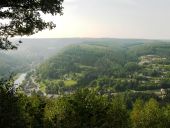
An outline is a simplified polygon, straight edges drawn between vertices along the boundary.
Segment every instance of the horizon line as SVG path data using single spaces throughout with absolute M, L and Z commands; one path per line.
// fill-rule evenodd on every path
M 164 38 L 135 38 L 121 37 L 14 37 L 9 39 L 118 39 L 133 40 L 161 40 L 170 41 L 170 39 Z

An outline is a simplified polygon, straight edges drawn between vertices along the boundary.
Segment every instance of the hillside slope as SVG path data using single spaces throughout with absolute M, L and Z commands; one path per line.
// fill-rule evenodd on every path
M 38 78 L 37 80 L 42 82 L 46 85 L 57 86 L 58 88 L 58 82 L 63 81 L 63 88 L 70 86 L 77 87 L 98 87 L 107 89 L 114 91 L 122 91 L 130 89 L 135 90 L 148 90 L 159 89 L 163 86 L 163 82 L 169 82 L 168 78 L 170 69 L 170 62 L 169 60 L 170 50 L 168 50 L 170 47 L 170 43 L 166 42 L 151 41 L 143 40 L 128 40 L 124 42 L 110 42 L 112 41 L 104 42 L 99 42 L 101 41 L 83 43 L 75 45 L 72 45 L 66 48 L 59 54 L 51 58 L 40 66 L 37 70 L 36 74 Z M 142 58 L 148 58 L 147 64 L 143 63 Z M 158 61 L 151 61 L 152 59 Z M 49 83 L 53 81 L 50 85 Z

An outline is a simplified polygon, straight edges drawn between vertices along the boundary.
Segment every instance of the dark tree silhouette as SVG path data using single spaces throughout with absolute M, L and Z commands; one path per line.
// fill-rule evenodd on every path
M 53 16 L 58 14 L 62 15 L 63 14 L 62 10 L 63 10 L 62 4 L 64 0 L 1 0 L 0 3 L 0 49 L 6 50 L 10 49 L 14 49 L 18 47 L 10 41 L 9 42 L 9 38 L 16 36 L 21 36 L 28 35 L 26 36 L 32 35 L 36 33 L 45 29 L 53 29 L 55 26 L 56 25 L 52 22 L 47 22 L 43 20 L 42 15 L 43 14 L 49 14 L 53 15 Z M 21 41 L 18 42 L 21 43 Z

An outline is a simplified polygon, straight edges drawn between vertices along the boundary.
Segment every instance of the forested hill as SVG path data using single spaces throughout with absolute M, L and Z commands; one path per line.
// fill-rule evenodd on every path
M 1 122 L 0 127 L 8 126 L 9 127 L 46 127 L 79 128 L 83 127 L 86 128 L 101 127 L 106 128 L 110 127 L 123 128 L 134 128 L 138 127 L 147 128 L 170 128 L 170 57 L 170 43 L 166 42 L 147 40 L 123 40 L 100 39 L 96 40 L 87 40 L 82 43 L 75 44 L 68 46 L 51 58 L 42 63 L 37 69 L 29 72 L 18 90 L 15 94 L 7 88 L 3 86 L 11 87 L 12 81 L 7 81 L 0 84 L 0 103 L 2 104 L 0 107 L 0 116 Z M 1 57 L 8 58 L 4 53 Z M 9 64 L 10 57 L 6 60 Z M 15 115 L 13 116 L 6 116 L 8 115 Z
M 0 53 L 0 78 L 4 78 L 10 75 L 11 75 L 11 73 L 23 70 L 24 67 L 25 69 L 24 63 L 26 63 L 22 60 L 16 57 L 13 57 L 8 55 L 4 53 Z
M 83 44 L 73 45 L 72 45 L 64 49 L 61 53 L 56 56 L 55 56 L 50 59 L 45 63 L 40 66 L 39 70 L 38 70 L 42 78 L 46 78 L 53 79 L 60 78 L 60 76 L 65 74 L 67 73 L 76 72 L 80 72 L 83 70 L 90 70 L 88 71 L 96 70 L 96 68 L 100 68 L 100 70 L 108 68 L 110 68 L 109 66 L 113 67 L 124 65 L 126 60 L 125 58 L 126 56 L 124 50 L 125 49 L 118 44 L 106 43 L 105 44 L 101 43 L 81 43 Z
M 21 39 L 23 43 L 19 45 L 17 50 L 10 50 L 6 51 L 0 50 L 0 78 L 3 78 L 7 76 L 11 75 L 11 73 L 20 73 L 29 71 L 40 63 L 41 63 L 48 58 L 56 54 L 64 47 L 71 44 L 80 42 L 80 39 Z M 16 42 L 19 40 L 19 39 L 16 38 L 11 41 Z
M 51 58 L 40 66 L 37 70 L 36 75 L 37 73 L 38 78 L 37 80 L 42 82 L 47 85 L 50 85 L 48 81 L 52 81 L 55 83 L 51 84 L 58 86 L 57 81 L 63 81 L 66 87 L 70 86 L 77 85 L 77 87 L 84 86 L 95 86 L 106 87 L 112 90 L 117 91 L 121 91 L 129 89 L 137 90 L 158 89 L 162 87 L 162 79 L 160 80 L 161 77 L 167 78 L 170 70 L 169 64 L 170 64 L 169 58 L 170 52 L 170 42 L 149 40 L 98 40 L 96 41 L 88 41 L 80 44 L 72 45 L 67 47 L 61 52 L 57 55 Z M 167 72 L 164 71 L 167 70 Z

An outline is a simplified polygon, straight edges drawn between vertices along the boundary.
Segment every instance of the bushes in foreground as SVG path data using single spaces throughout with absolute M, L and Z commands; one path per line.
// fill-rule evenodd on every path
M 28 97 L 24 95 L 18 94 L 13 94 L 9 92 L 2 86 L 0 89 L 0 127 L 7 128 L 69 128 L 170 128 L 170 105 L 161 106 L 155 99 L 151 99 L 145 102 L 139 99 L 134 103 L 132 108 L 127 109 L 127 104 L 122 96 L 113 96 L 101 95 L 96 91 L 91 90 L 87 89 L 80 90 L 72 94 L 50 99 L 42 97 L 35 95 Z

